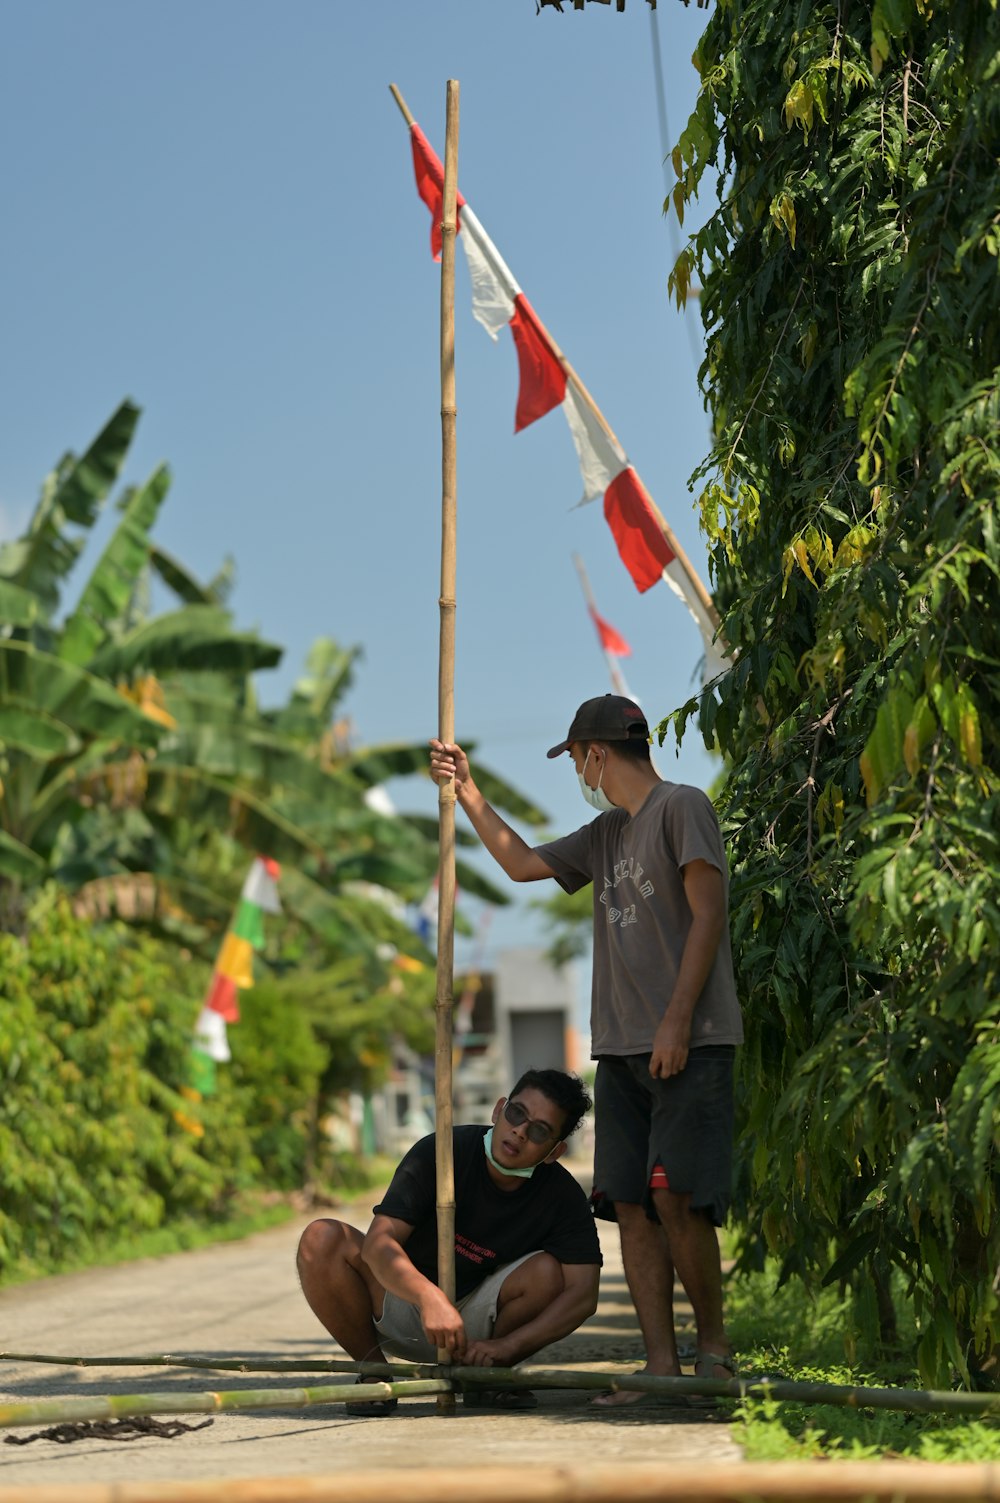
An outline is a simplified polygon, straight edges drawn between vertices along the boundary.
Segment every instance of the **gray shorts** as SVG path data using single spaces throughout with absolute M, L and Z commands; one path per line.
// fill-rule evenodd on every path
M 600 1057 L 595 1080 L 595 1163 L 592 1202 L 595 1216 L 615 1221 L 614 1202 L 641 1204 L 654 1216 L 651 1189 L 658 1186 L 691 1196 L 691 1208 L 705 1213 L 715 1225 L 723 1225 L 731 1197 L 733 1133 L 733 1079 L 735 1047 L 713 1044 L 690 1050 L 685 1070 L 664 1080 L 649 1076 L 650 1054 Z
M 381 1318 L 374 1323 L 383 1352 L 387 1355 L 415 1362 L 437 1362 L 437 1350 L 428 1339 L 423 1329 L 417 1307 L 386 1290 Z M 534 1250 L 498 1268 L 472 1291 L 455 1303 L 462 1317 L 468 1342 L 489 1339 L 493 1333 L 500 1290 L 510 1273 L 535 1254 Z

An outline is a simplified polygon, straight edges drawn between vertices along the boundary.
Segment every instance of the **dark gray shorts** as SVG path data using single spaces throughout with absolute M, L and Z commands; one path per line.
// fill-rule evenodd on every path
M 683 1072 L 663 1080 L 649 1076 L 650 1054 L 599 1058 L 594 1092 L 596 1148 L 592 1202 L 595 1215 L 615 1221 L 614 1202 L 643 1205 L 653 1215 L 651 1183 L 692 1197 L 691 1208 L 705 1213 L 715 1225 L 722 1225 L 730 1203 L 732 1174 L 734 1046 L 714 1045 L 691 1049 Z

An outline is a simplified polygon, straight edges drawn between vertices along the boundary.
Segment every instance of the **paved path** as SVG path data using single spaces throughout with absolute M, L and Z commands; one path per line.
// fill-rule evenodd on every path
M 723 1419 L 668 1409 L 595 1411 L 583 1393 L 541 1391 L 539 1409 L 526 1414 L 491 1414 L 457 1408 L 454 1417 L 438 1416 L 434 1399 L 404 1400 L 395 1414 L 383 1419 L 350 1418 L 342 1405 L 219 1415 L 208 1428 L 169 1439 L 146 1437 L 129 1441 L 91 1439 L 67 1445 L 40 1439 L 24 1447 L 0 1442 L 0 1485 L 334 1473 L 369 1467 L 459 1466 L 521 1463 L 732 1462 L 740 1456 Z M 302 1300 L 294 1268 L 294 1249 L 307 1218 L 233 1243 L 112 1268 L 52 1278 L 0 1292 L 0 1351 L 80 1355 L 194 1354 L 268 1360 L 341 1356 Z M 0 1402 L 43 1397 L 281 1387 L 337 1382 L 337 1377 L 216 1374 L 169 1369 L 69 1368 L 3 1361 L 0 1365 Z M 601 1223 L 605 1261 L 600 1308 L 581 1330 L 537 1355 L 536 1364 L 629 1371 L 641 1364 L 642 1348 L 621 1268 L 615 1228 Z M 336 1213 L 365 1226 L 374 1195 Z M 196 1425 L 202 1415 L 177 1417 Z

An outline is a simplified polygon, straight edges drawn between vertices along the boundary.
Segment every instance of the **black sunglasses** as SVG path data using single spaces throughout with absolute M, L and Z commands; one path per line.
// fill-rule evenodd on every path
M 538 1145 L 557 1137 L 557 1133 L 545 1124 L 530 1119 L 525 1109 L 518 1103 L 507 1101 L 503 1108 L 503 1113 L 507 1121 L 513 1126 L 521 1126 L 527 1124 L 525 1128 L 528 1139 Z

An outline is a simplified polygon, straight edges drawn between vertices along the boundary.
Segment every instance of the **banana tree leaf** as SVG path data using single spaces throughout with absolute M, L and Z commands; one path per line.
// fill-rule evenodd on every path
M 31 704 L 38 712 L 62 721 L 77 733 L 117 739 L 138 747 L 153 746 L 159 740 L 161 728 L 109 684 L 81 667 L 40 651 L 28 643 L 0 640 L 0 703 Z
M 33 709 L 7 701 L 0 704 L 0 740 L 9 747 L 13 746 L 43 761 L 72 755 L 80 749 L 80 740 L 73 730 L 62 721 Z
M 149 562 L 153 570 L 184 604 L 200 604 L 218 607 L 222 602 L 210 586 L 202 585 L 184 565 L 156 543 L 150 543 Z
M 375 886 L 391 890 L 425 888 L 432 879 L 435 869 L 432 861 L 416 859 L 396 851 L 389 854 L 382 850 L 360 851 L 350 846 L 344 854 L 328 862 L 326 869 L 331 880 L 337 884 L 366 882 Z
M 120 619 L 134 591 L 140 575 L 148 561 L 150 532 L 170 485 L 169 469 L 161 464 L 142 488 L 130 490 L 123 503 L 123 515 L 82 592 L 76 608 L 65 624 L 59 651 L 60 657 L 78 663 L 87 662 L 108 637 L 115 622 Z
M 248 673 L 276 666 L 284 653 L 280 646 L 262 641 L 255 634 L 234 631 L 228 613 L 213 607 L 190 605 L 146 623 L 120 641 L 107 644 L 96 653 L 91 663 L 93 671 L 109 678 L 132 675 L 138 669 L 155 672 L 200 668 Z
M 109 492 L 119 475 L 142 410 L 125 399 L 80 459 L 70 455 L 65 468 L 60 468 L 55 500 L 67 520 L 84 527 L 93 525 Z
M 236 567 L 234 558 L 228 554 L 224 559 L 221 567 L 209 582 L 208 589 L 213 599 L 222 605 L 226 605 L 230 597 L 236 581 Z
M 280 891 L 284 911 L 289 918 L 298 921 L 322 942 L 341 951 L 346 944 L 353 950 L 360 942 L 366 952 L 379 943 L 389 943 L 427 963 L 431 961 L 430 954 L 402 918 L 396 917 L 386 905 L 340 892 L 332 892 L 301 870 L 291 868 L 281 874 Z
M 37 597 L 42 611 L 50 616 L 58 606 L 60 584 L 75 564 L 85 538 L 68 536 L 64 529 L 67 521 L 87 530 L 94 524 L 106 497 L 121 470 L 140 412 L 131 402 L 124 401 L 81 458 L 67 454 L 54 473 L 47 478 L 25 536 L 13 545 L 0 549 L 0 574 Z
M 0 624 L 16 628 L 24 628 L 32 626 L 42 615 L 41 604 L 37 595 L 0 577 Z
M 178 723 L 178 734 L 192 726 L 205 725 L 231 726 L 244 724 L 248 727 L 260 725 L 258 717 L 246 714 L 241 701 L 241 682 L 234 676 L 198 674 L 188 676 L 198 681 L 198 687 L 193 690 L 182 676 L 158 676 L 169 712 Z M 201 679 L 219 681 L 217 693 L 207 686 L 202 690 Z
M 195 766 L 218 777 L 229 777 L 267 786 L 272 803 L 277 801 L 283 788 L 291 788 L 298 799 L 320 807 L 335 803 L 341 808 L 362 809 L 361 797 L 355 785 L 335 773 L 328 773 L 297 744 L 255 728 L 257 722 L 238 721 L 227 723 L 194 723 L 178 726 L 164 744 L 160 758 L 161 764 Z M 311 817 L 306 811 L 303 824 Z
M 200 882 L 188 879 L 184 874 L 159 869 L 152 871 L 137 870 L 88 880 L 74 894 L 74 906 L 102 917 L 114 916 L 129 924 L 185 945 L 211 963 L 238 896 L 238 888 L 222 893 L 213 891 Z
M 480 872 L 466 863 L 457 860 L 456 865 L 456 881 L 460 894 L 470 895 L 497 906 L 507 906 L 512 901 L 510 895 L 504 890 L 497 887 Z
M 353 681 L 353 666 L 360 654 L 360 648 L 342 649 L 330 639 L 317 639 L 307 658 L 307 673 L 297 680 L 286 705 L 264 712 L 264 717 L 282 734 L 292 738 L 306 739 L 317 745 L 327 733 L 338 701 Z
M 475 782 L 488 802 L 529 826 L 542 827 L 548 823 L 548 815 L 504 780 L 480 764 L 474 766 Z
M 402 777 L 415 774 L 428 775 L 428 747 L 426 743 L 390 743 L 366 748 L 345 759 L 343 765 L 350 772 L 366 787 L 377 786 L 397 777 Z
M 44 876 L 47 870 L 47 864 L 41 856 L 5 831 L 0 830 L 0 875 L 10 879 L 36 882 Z
M 388 744 L 364 749 L 354 756 L 346 759 L 344 765 L 367 786 L 382 784 L 391 778 L 415 774 L 428 775 L 428 746 L 422 743 L 410 744 Z M 489 802 L 527 824 L 538 827 L 545 825 L 548 815 L 496 774 L 478 764 L 474 764 L 475 781 Z M 475 750 L 475 741 L 462 744 L 470 757 Z
M 401 822 L 417 832 L 424 838 L 435 843 L 439 841 L 439 817 L 400 812 L 396 816 Z M 454 833 L 456 846 L 468 848 L 477 848 L 481 845 L 478 836 L 463 828 L 456 826 Z
M 263 799 L 243 788 L 212 777 L 195 767 L 162 767 L 158 760 L 149 766 L 147 811 L 152 819 L 165 822 L 165 832 L 170 834 L 172 820 L 187 817 L 223 831 L 251 853 L 264 852 L 280 861 L 300 861 L 307 855 L 323 861 L 325 853 L 310 830 L 294 825 Z

